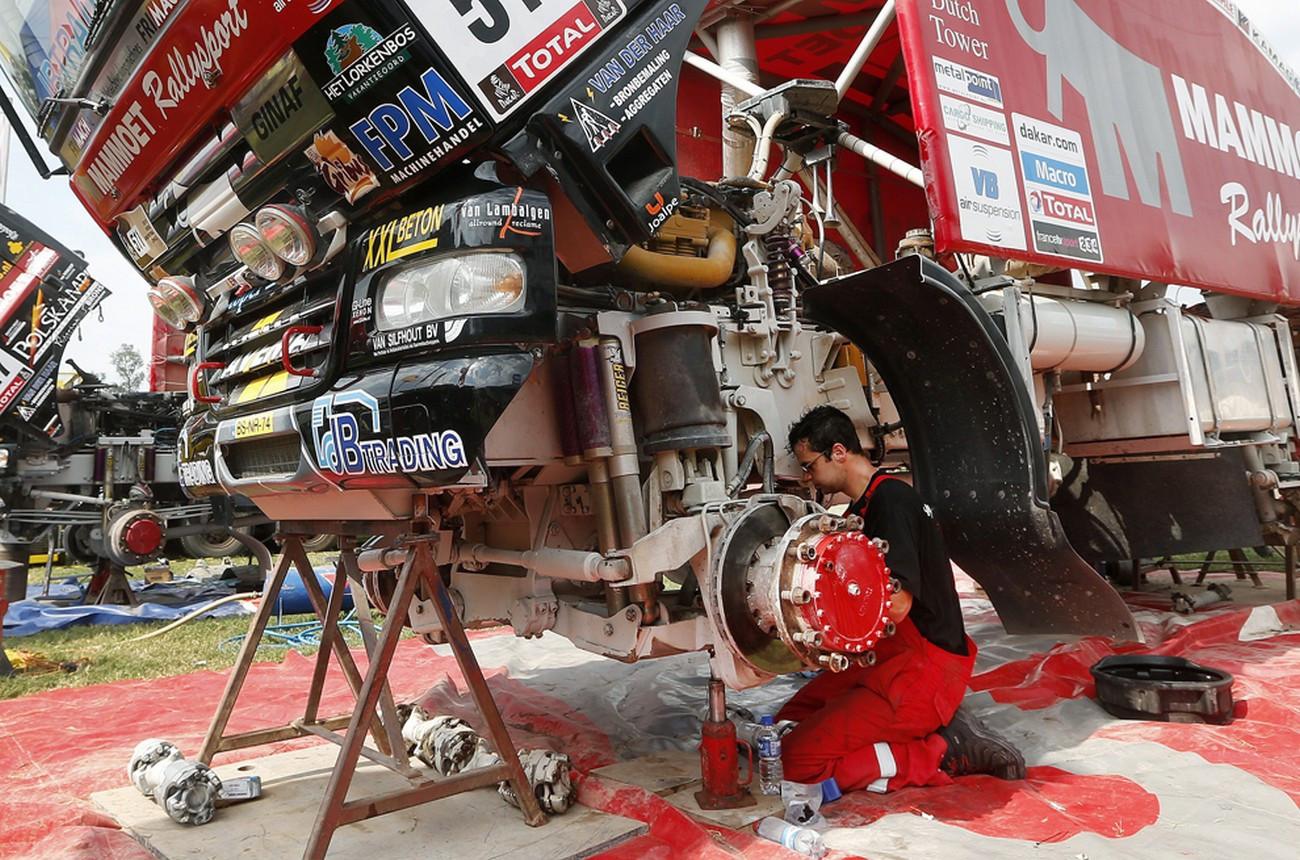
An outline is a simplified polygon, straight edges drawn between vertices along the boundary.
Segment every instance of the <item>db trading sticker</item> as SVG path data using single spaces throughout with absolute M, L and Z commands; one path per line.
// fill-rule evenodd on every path
M 497 119 L 503 119 L 524 104 L 533 93 L 597 41 L 627 13 L 621 0 L 527 0 L 521 3 L 483 2 L 456 2 L 448 4 L 461 12 L 458 16 L 444 5 L 425 2 L 412 3 L 416 15 L 435 37 L 439 47 L 474 90 L 483 107 Z
M 1009 150 L 951 135 L 948 141 L 960 220 L 960 231 L 963 238 L 974 242 L 1025 250 L 1024 221 L 1013 157 Z
M 1035 251 L 1098 263 L 1103 262 L 1103 257 L 1082 140 L 1077 132 L 1013 112 L 1012 120 L 1024 178 L 1024 190 Z

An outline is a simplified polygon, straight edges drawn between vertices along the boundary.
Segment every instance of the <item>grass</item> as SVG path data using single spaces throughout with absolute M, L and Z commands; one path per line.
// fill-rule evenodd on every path
M 47 690 L 83 686 L 129 679 L 147 679 L 184 674 L 204 669 L 221 670 L 232 666 L 238 654 L 239 641 L 222 646 L 223 641 L 246 633 L 252 616 L 195 619 L 169 632 L 141 642 L 129 641 L 166 625 L 170 620 L 119 625 L 84 625 L 46 631 L 23 637 L 6 637 L 3 644 L 12 659 L 16 651 L 31 652 L 40 660 L 33 668 L 19 670 L 14 676 L 0 679 L 0 699 L 11 699 Z M 89 576 L 90 570 L 83 566 L 55 566 L 53 581 L 58 582 L 72 575 Z M 282 661 L 289 647 L 264 647 L 258 650 L 257 661 Z M 178 560 L 171 563 L 174 574 L 183 576 L 195 566 L 194 560 Z M 29 585 L 44 584 L 44 565 L 34 565 L 29 571 Z M 314 621 L 315 615 L 286 615 L 271 624 Z M 313 564 L 331 563 L 336 556 L 332 552 L 311 555 Z M 315 654 L 317 647 L 307 646 L 293 648 L 303 654 Z

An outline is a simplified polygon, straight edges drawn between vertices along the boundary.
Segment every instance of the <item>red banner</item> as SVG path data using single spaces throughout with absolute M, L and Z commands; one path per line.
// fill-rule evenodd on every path
M 286 52 L 290 44 L 338 0 L 192 0 L 175 13 L 169 11 L 176 4 L 156 4 L 174 17 L 130 83 L 119 93 L 110 112 L 102 121 L 73 174 L 73 188 L 102 224 L 110 224 L 121 212 L 133 206 L 141 189 L 156 179 L 161 165 L 168 165 L 231 100 L 264 74 L 268 66 Z
M 972 251 L 1300 303 L 1300 128 L 1300 98 L 1296 75 L 1282 66 L 1245 17 L 1228 0 L 1164 0 L 1156 4 L 1123 0 L 899 0 L 899 23 L 910 79 L 937 241 L 941 249 Z

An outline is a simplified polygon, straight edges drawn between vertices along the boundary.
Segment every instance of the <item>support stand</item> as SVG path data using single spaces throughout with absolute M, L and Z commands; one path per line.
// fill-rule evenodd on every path
M 198 759 L 208 765 L 217 753 L 309 735 L 320 737 L 341 747 L 303 857 L 307 860 L 323 860 L 337 827 L 503 781 L 511 782 L 527 824 L 538 827 L 546 822 L 438 572 L 432 554 L 432 537 L 411 537 L 381 635 L 376 635 L 361 580 L 355 551 L 349 538 L 341 538 L 339 565 L 334 588 L 327 602 L 303 547 L 301 535 L 283 536 L 283 554 L 266 586 L 259 610 L 252 621 Z M 396 707 L 386 679 L 412 599 L 422 581 L 434 596 L 435 607 L 476 705 L 487 726 L 487 735 L 502 762 L 445 778 L 431 778 L 410 766 L 397 722 Z M 291 565 L 296 567 L 324 630 L 303 717 L 286 724 L 226 736 L 225 730 Z M 348 791 L 361 756 L 382 765 L 409 780 L 411 787 L 348 801 Z M 317 713 L 332 651 L 358 701 L 352 714 L 321 720 Z M 359 672 L 338 626 L 345 577 L 350 584 L 369 661 L 364 678 Z M 374 739 L 376 749 L 364 745 L 367 733 Z M 336 731 L 346 725 L 345 735 Z
M 140 602 L 131 588 L 124 567 L 101 559 L 103 565 L 92 579 L 87 602 L 94 605 L 105 605 L 109 604 L 129 606 L 135 606 Z

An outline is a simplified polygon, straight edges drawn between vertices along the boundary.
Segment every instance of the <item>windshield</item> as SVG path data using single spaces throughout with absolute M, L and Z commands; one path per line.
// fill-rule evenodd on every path
M 43 100 L 63 90 L 70 91 L 86 60 L 86 40 L 96 4 L 95 0 L 0 0 L 0 64 L 17 93 L 19 100 L 33 117 L 37 115 Z

